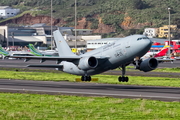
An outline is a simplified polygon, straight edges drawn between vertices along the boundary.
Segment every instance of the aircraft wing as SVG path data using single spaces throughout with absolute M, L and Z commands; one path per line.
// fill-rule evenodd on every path
M 44 65 L 40 64 L 42 65 L 29 65 L 26 67 L 39 67 L 52 68 L 62 68 L 64 66 L 60 65 Z
M 72 56 L 58 57 L 60 56 L 56 57 L 44 56 L 10 56 L 13 58 L 24 58 L 25 59 L 25 63 L 26 62 L 32 59 L 35 59 L 43 61 L 43 62 L 47 60 L 58 61 L 71 61 L 72 63 L 72 61 L 80 59 L 82 57 L 76 56 Z
M 41 61 L 39 62 L 42 63 L 46 61 L 47 60 L 56 61 L 57 63 L 58 64 L 63 61 L 73 62 L 82 58 L 83 57 L 87 57 L 85 56 L 64 56 L 58 57 L 60 56 L 56 57 L 51 56 L 53 57 L 47 56 L 12 56 L 10 57 L 17 58 L 24 58 L 25 59 L 24 62 L 26 62 L 32 59 L 36 59 Z M 99 61 L 106 60 L 110 57 L 99 56 L 96 56 L 96 59 Z

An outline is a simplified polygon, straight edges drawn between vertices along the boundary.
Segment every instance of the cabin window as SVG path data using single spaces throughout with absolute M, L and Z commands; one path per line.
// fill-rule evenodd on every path
M 143 38 L 139 38 L 136 40 L 141 40 Z

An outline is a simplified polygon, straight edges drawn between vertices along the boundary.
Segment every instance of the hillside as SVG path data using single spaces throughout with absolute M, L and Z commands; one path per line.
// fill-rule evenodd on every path
M 118 35 L 123 32 L 123 35 L 127 35 L 137 33 L 142 33 L 144 27 L 158 27 L 168 23 L 168 7 L 172 8 L 171 13 L 171 24 L 176 24 L 180 27 L 180 17 L 179 19 L 180 11 L 180 1 L 174 0 L 116 0 L 77 0 L 77 9 L 78 27 L 76 28 L 83 29 L 93 29 L 95 33 L 117 33 L 114 35 Z M 21 9 L 22 14 L 12 19 L 5 21 L 1 21 L 0 25 L 10 24 L 14 24 L 27 25 L 38 23 L 46 23 L 50 25 L 50 0 L 43 0 L 39 1 L 35 0 L 2 0 L 0 5 L 6 5 Z M 64 26 L 74 26 L 74 0 L 53 0 L 53 25 Z

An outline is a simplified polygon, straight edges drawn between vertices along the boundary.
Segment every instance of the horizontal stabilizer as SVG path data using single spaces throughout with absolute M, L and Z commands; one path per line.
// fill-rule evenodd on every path
M 170 59 L 158 59 L 156 60 L 160 63 L 165 62 L 169 62 L 173 63 L 175 60 L 176 59 L 172 59 L 168 58 Z
M 40 67 L 53 68 L 62 68 L 64 66 L 60 65 L 29 65 L 26 67 Z

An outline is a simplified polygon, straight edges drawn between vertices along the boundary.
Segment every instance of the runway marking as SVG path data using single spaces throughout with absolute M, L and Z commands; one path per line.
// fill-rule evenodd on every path
M 175 99 L 180 100 L 180 97 L 174 97 L 160 96 L 154 96 L 140 95 L 134 95 L 120 94 L 111 94 L 97 93 L 82 92 L 76 92 L 62 91 L 45 90 L 38 90 L 24 89 L 19 89 L 5 88 L 0 88 L 0 90 L 11 90 L 16 91 L 14 90 L 18 91 L 22 91 L 37 92 L 45 92 L 58 93 L 62 93 L 73 94 L 77 94 L 92 95 L 107 96 L 119 96 L 130 97 L 134 97 L 149 98 L 154 98 L 169 99 Z

